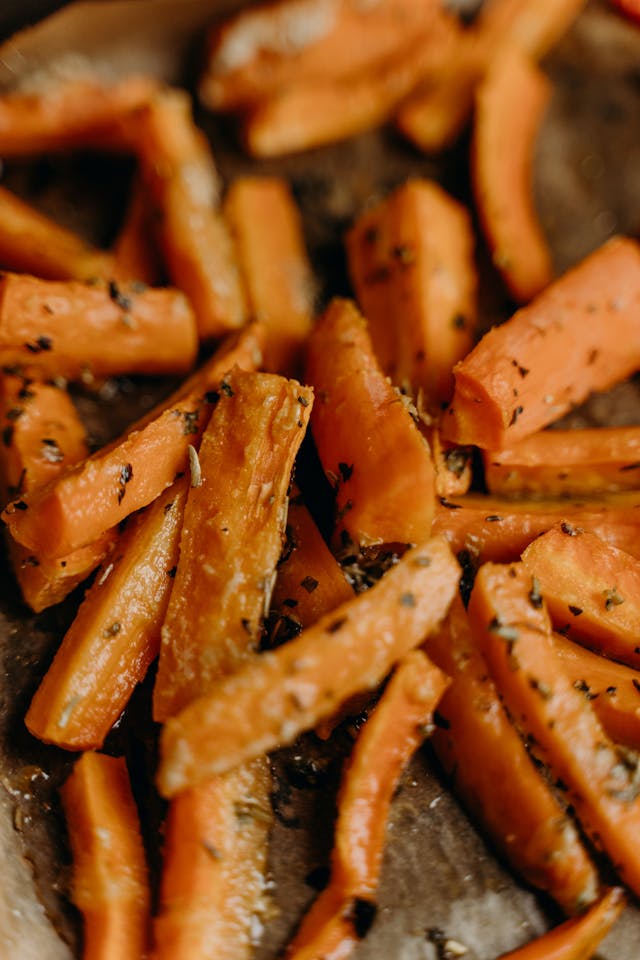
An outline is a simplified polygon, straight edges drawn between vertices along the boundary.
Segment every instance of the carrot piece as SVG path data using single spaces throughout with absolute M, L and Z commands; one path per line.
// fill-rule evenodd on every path
M 483 658 L 473 640 L 467 616 L 459 597 L 453 604 L 446 621 L 424 646 L 429 655 L 453 679 L 438 707 L 438 724 L 431 740 L 437 756 L 445 771 L 452 779 L 454 791 L 515 871 L 528 882 L 550 894 L 569 915 L 581 910 L 597 895 L 598 877 L 573 824 L 549 787 L 536 769 L 521 739 L 509 720 Z
M 633 346 L 639 342 L 640 248 L 634 241 L 616 236 L 552 284 L 504 324 L 489 331 L 465 359 L 456 365 L 454 396 L 441 424 L 444 438 L 495 450 L 509 446 L 553 421 L 594 391 L 604 390 L 631 374 L 640 365 L 640 355 Z
M 195 362 L 197 350 L 197 337 L 193 313 L 187 300 L 179 291 L 167 289 L 141 289 L 134 284 L 119 285 L 112 281 L 106 285 L 41 280 L 27 275 L 5 273 L 0 280 L 0 362 L 4 365 L 28 365 L 49 374 L 79 379 L 130 373 L 148 373 L 186 372 Z
M 611 0 L 612 5 L 625 15 L 636 22 L 640 22 L 640 0 Z
M 107 960 L 116 956 L 125 960 L 141 960 L 147 946 L 150 897 L 144 852 L 139 829 L 138 814 L 132 795 L 124 759 L 88 752 L 79 759 L 61 791 L 74 862 L 73 901 L 82 913 L 84 921 L 84 957 L 93 960 Z
M 468 606 L 473 635 L 481 648 L 510 715 L 530 740 L 536 752 L 550 767 L 556 779 L 566 787 L 568 797 L 583 827 L 595 844 L 603 848 L 612 860 L 621 878 L 635 891 L 640 890 L 640 797 L 637 786 L 638 760 L 626 748 L 616 746 L 606 735 L 592 707 L 562 669 L 562 662 L 555 652 L 548 615 L 534 579 L 524 563 L 504 566 L 485 564 L 478 573 Z
M 541 59 L 551 50 L 566 32 L 585 5 L 585 0 L 490 0 L 482 6 L 478 17 L 477 26 L 481 33 L 497 40 L 506 36 L 510 41 L 535 59 Z
M 498 960 L 586 960 L 591 957 L 620 915 L 626 903 L 623 888 L 615 887 L 607 890 L 598 901 L 583 915 L 566 921 L 529 944 L 501 956 Z
M 42 740 L 72 750 L 95 749 L 101 747 L 107 734 L 124 709 L 137 683 L 141 682 L 159 649 L 160 631 L 168 601 L 177 558 L 188 479 L 182 478 L 135 518 L 120 538 L 116 553 L 102 569 L 86 594 L 77 614 L 31 703 L 25 721 L 29 731 Z
M 314 282 L 305 245 L 300 215 L 286 180 L 274 177 L 251 177 L 245 176 L 233 182 L 226 196 L 224 213 L 234 239 L 238 258 L 248 297 L 250 315 L 266 327 L 265 368 L 286 375 L 295 375 L 298 370 L 302 345 L 312 326 Z
M 215 338 L 242 326 L 246 319 L 246 305 L 229 232 L 217 208 L 218 178 L 208 141 L 192 120 L 190 98 L 183 92 L 172 90 L 156 97 L 132 118 L 142 178 L 158 216 L 160 244 L 172 282 L 187 294 L 194 308 L 201 340 Z
M 360 306 L 369 323 L 372 342 L 383 372 L 405 391 L 422 397 L 425 406 L 439 408 L 441 402 L 449 400 L 453 386 L 452 366 L 471 349 L 476 321 L 476 274 L 473 258 L 474 239 L 470 219 L 466 210 L 435 183 L 414 178 L 397 189 L 382 202 L 359 218 L 346 236 L 350 273 Z
M 112 253 L 114 264 L 113 273 L 119 280 L 134 281 L 152 286 L 157 284 L 164 278 L 160 255 L 155 238 L 155 226 L 152 222 L 151 205 L 140 177 L 136 175 L 132 185 L 128 205 L 122 225 L 114 243 Z
M 560 526 L 553 528 L 530 544 L 522 555 L 522 559 L 539 584 L 554 624 L 588 647 L 635 668 L 640 667 L 638 640 L 640 633 L 640 561 L 589 532 L 573 526 Z
M 201 697 L 165 725 L 162 737 L 163 760 L 159 772 L 159 786 L 165 795 L 174 795 L 194 784 L 276 746 L 292 741 L 299 733 L 334 713 L 338 706 L 358 691 L 375 688 L 397 660 L 422 641 L 444 616 L 456 590 L 460 571 L 446 543 L 437 537 L 409 551 L 376 585 L 322 617 L 294 640 L 253 660 L 237 673 L 214 686 L 207 697 Z
M 448 443 L 442 439 L 438 424 L 434 424 L 425 431 L 430 444 L 435 471 L 435 488 L 437 496 L 441 498 L 457 497 L 462 496 L 468 492 L 473 479 L 472 458 L 472 452 L 470 448 Z
M 293 463 L 309 418 L 313 396 L 309 389 L 273 374 L 243 373 L 239 370 L 227 375 L 216 410 L 200 444 L 198 484 L 190 492 L 185 514 L 177 572 L 163 628 L 159 667 L 154 690 L 154 718 L 162 722 L 209 689 L 214 679 L 232 670 L 255 652 L 262 617 L 266 611 L 283 540 L 287 494 Z
M 400 396 L 384 376 L 376 361 L 364 320 L 350 301 L 335 298 L 315 327 L 309 339 L 306 374 L 307 380 L 315 388 L 317 397 L 311 420 L 314 439 L 326 474 L 335 481 L 339 525 L 357 544 L 388 543 L 416 543 L 429 535 L 434 509 L 434 470 L 428 445 L 413 422 Z
M 533 154 L 536 138 L 551 95 L 550 82 L 530 58 L 513 44 L 502 48 L 492 62 L 477 91 L 472 154 L 473 185 L 477 211 L 495 264 L 512 296 L 519 302 L 528 302 L 551 282 L 553 273 L 550 250 L 535 211 L 532 180 Z
M 332 854 L 330 883 L 316 900 L 301 925 L 286 954 L 289 960 L 326 956 L 346 957 L 374 920 L 376 910 L 375 895 L 381 871 L 387 821 L 393 795 L 403 769 L 422 742 L 431 724 L 433 713 L 450 680 L 421 651 L 413 650 L 400 661 L 376 707 L 359 735 L 343 775 L 338 800 L 338 813 Z

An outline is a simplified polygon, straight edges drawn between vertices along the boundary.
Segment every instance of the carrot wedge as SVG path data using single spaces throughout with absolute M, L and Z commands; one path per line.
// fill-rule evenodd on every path
M 311 420 L 313 435 L 325 473 L 335 482 L 339 531 L 344 529 L 356 544 L 420 542 L 429 535 L 434 510 L 434 470 L 429 447 L 403 404 L 403 399 L 384 376 L 375 358 L 364 320 L 350 301 L 334 299 L 310 336 L 307 356 L 306 379 L 315 389 L 317 397 Z
M 527 303 L 550 283 L 553 273 L 550 250 L 535 211 L 533 195 L 533 152 L 539 128 L 550 98 L 551 86 L 543 72 L 514 45 L 505 45 L 493 60 L 477 91 L 472 154 L 473 183 L 477 209 L 494 262 L 514 300 Z
M 301 732 L 334 713 L 340 704 L 357 692 L 376 687 L 400 657 L 419 644 L 444 616 L 456 590 L 460 571 L 445 541 L 435 538 L 411 550 L 373 587 L 327 614 L 292 641 L 255 659 L 233 676 L 214 685 L 208 696 L 197 700 L 165 725 L 162 740 L 162 762 L 159 772 L 159 787 L 166 796 L 174 795 L 192 785 L 276 746 L 293 740 Z
M 441 422 L 444 438 L 495 450 L 507 447 L 557 419 L 572 406 L 583 401 L 591 391 L 604 390 L 629 376 L 640 364 L 639 333 L 640 323 L 640 247 L 632 240 L 616 236 L 562 276 L 504 324 L 489 331 L 465 359 L 456 365 L 454 397 Z
M 593 842 L 607 853 L 623 881 L 634 891 L 640 890 L 640 796 L 638 792 L 638 757 L 623 747 L 616 746 L 606 735 L 592 707 L 562 669 L 562 662 L 555 652 L 548 616 L 534 578 L 523 564 L 503 565 L 485 564 L 478 573 L 469 604 L 469 614 L 473 634 L 485 656 L 495 682 L 514 721 L 529 738 L 536 753 L 550 768 L 558 782 L 566 788 L 568 797 L 582 826 Z
M 114 957 L 130 960 L 139 960 L 145 953 L 148 941 L 150 897 L 144 851 L 139 829 L 138 814 L 132 795 L 124 759 L 89 752 L 79 759 L 61 791 L 74 862 L 73 900 L 82 913 L 84 921 L 84 956 L 93 960 L 109 960 Z
M 133 181 L 125 215 L 112 249 L 113 265 L 113 274 L 118 280 L 133 281 L 152 286 L 156 285 L 163 279 L 164 273 L 161 263 L 160 252 L 156 241 L 150 200 L 138 174 Z
M 287 960 L 309 960 L 313 957 L 335 956 L 346 957 L 374 920 L 376 909 L 375 896 L 381 870 L 387 819 L 393 795 L 403 769 L 422 742 L 426 733 L 432 726 L 433 713 L 450 681 L 421 651 L 413 650 L 400 661 L 379 702 L 360 733 L 343 775 L 338 800 L 338 811 L 332 855 L 330 883 L 315 901 L 286 952 Z
M 594 953 L 621 913 L 626 903 L 626 898 L 622 888 L 614 887 L 606 891 L 598 901 L 583 915 L 569 920 L 529 944 L 501 956 L 498 960 L 588 960 Z
M 466 210 L 435 183 L 415 178 L 398 188 L 377 206 L 362 215 L 348 233 L 346 240 L 350 272 L 360 306 L 369 324 L 373 346 L 383 371 L 398 386 L 415 397 L 421 392 L 425 406 L 439 408 L 441 403 L 450 399 L 453 384 L 452 367 L 467 354 L 472 345 L 476 319 L 476 273 L 473 258 L 474 239 L 470 219 Z

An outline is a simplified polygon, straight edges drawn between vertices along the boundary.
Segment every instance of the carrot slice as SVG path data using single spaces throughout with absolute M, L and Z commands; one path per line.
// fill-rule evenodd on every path
M 176 566 L 188 478 L 183 478 L 167 490 L 129 525 L 120 539 L 114 557 L 105 564 L 85 596 L 76 616 L 31 703 L 25 721 L 30 731 L 42 740 L 72 750 L 94 749 L 102 746 L 106 736 L 124 709 L 137 683 L 142 681 L 150 664 L 158 653 L 161 627 L 168 602 Z
M 640 650 L 637 645 L 640 632 L 640 561 L 604 541 L 595 534 L 567 525 L 555 527 L 531 543 L 521 558 L 538 582 L 554 624 L 588 647 L 635 668 L 640 668 Z
M 379 702 L 360 733 L 342 778 L 338 802 L 338 813 L 332 854 L 330 883 L 316 900 L 304 919 L 286 954 L 288 960 L 309 960 L 313 957 L 335 956 L 346 957 L 359 939 L 366 935 L 376 913 L 375 895 L 380 876 L 388 815 L 393 795 L 403 769 L 422 742 L 431 724 L 433 713 L 449 682 L 447 677 L 421 651 L 413 650 L 400 661 Z
M 93 960 L 107 960 L 115 956 L 128 960 L 139 960 L 145 953 L 147 944 L 150 901 L 147 872 L 136 807 L 132 795 L 124 759 L 89 752 L 80 757 L 61 791 L 74 862 L 73 901 L 82 913 L 84 921 L 84 956 Z
M 169 796 L 278 745 L 292 741 L 301 732 L 334 713 L 339 705 L 357 692 L 377 687 L 394 663 L 417 644 L 441 621 L 454 595 L 459 575 L 459 568 L 444 540 L 435 538 L 409 551 L 375 586 L 326 614 L 297 638 L 274 651 L 263 654 L 235 674 L 215 685 L 207 696 L 197 700 L 165 725 L 162 738 L 163 759 L 158 776 L 162 792 Z
M 250 315 L 266 327 L 265 365 L 268 370 L 289 375 L 297 374 L 303 343 L 312 326 L 314 282 L 305 245 L 300 215 L 286 180 L 274 177 L 242 177 L 233 182 L 225 198 L 224 213 L 234 238 L 237 254 L 248 297 Z
M 114 243 L 112 253 L 114 264 L 113 273 L 119 280 L 134 281 L 152 286 L 158 284 L 163 278 L 164 272 L 162 268 L 160 254 L 155 238 L 155 226 L 152 222 L 152 214 L 150 202 L 140 177 L 136 176 L 133 181 L 128 204 L 124 219 Z
M 437 726 L 431 740 L 437 756 L 445 771 L 452 779 L 454 791 L 515 871 L 528 882 L 545 891 L 570 915 L 581 910 L 597 896 L 598 876 L 571 820 L 535 767 L 524 745 L 505 712 L 485 661 L 473 640 L 468 619 L 461 601 L 457 597 L 444 624 L 428 641 L 425 648 L 432 659 L 453 679 L 438 707 Z
M 373 346 L 383 371 L 398 386 L 415 397 L 422 394 L 425 407 L 436 407 L 450 399 L 453 386 L 452 370 L 455 363 L 467 354 L 472 345 L 476 319 L 476 274 L 473 258 L 474 239 L 470 219 L 466 210 L 435 183 L 414 178 L 397 189 L 382 202 L 359 218 L 346 236 L 350 273 L 360 306 L 369 323 Z
M 473 182 L 477 209 L 493 260 L 512 296 L 519 302 L 528 302 L 551 282 L 553 273 L 550 250 L 536 214 L 533 196 L 532 172 L 535 141 L 551 95 L 550 83 L 539 67 L 514 45 L 505 45 L 492 62 L 477 91 L 472 156 Z
M 364 320 L 350 301 L 334 299 L 309 338 L 306 378 L 316 391 L 317 399 L 312 415 L 312 431 L 325 472 L 336 484 L 336 503 L 339 530 L 345 530 L 357 544 L 385 543 L 414 543 L 425 539 L 430 531 L 434 506 L 434 470 L 428 445 L 413 422 L 400 396 L 384 376 L 376 361 Z
M 567 921 L 531 943 L 501 956 L 500 960 L 587 960 L 595 951 L 620 915 L 626 903 L 626 898 L 623 889 L 615 887 L 606 891 L 597 903 L 592 906 L 585 914 Z
M 44 372 L 77 380 L 126 373 L 152 374 L 187 371 L 196 361 L 197 337 L 193 312 L 182 292 L 168 289 L 141 289 L 135 284 L 117 284 L 113 281 L 106 285 L 41 280 L 27 275 L 6 273 L 0 280 L 0 362 L 4 365 L 28 365 Z
M 495 450 L 507 447 L 558 418 L 570 408 L 585 399 L 591 391 L 603 390 L 628 377 L 640 364 L 640 354 L 633 348 L 638 339 L 640 284 L 640 248 L 633 240 L 615 237 L 553 283 L 504 324 L 489 331 L 465 359 L 456 365 L 454 397 L 442 421 L 443 436 L 450 440 Z
M 474 636 L 486 657 L 490 670 L 513 720 L 530 739 L 533 749 L 550 767 L 558 782 L 564 785 L 579 820 L 591 839 L 609 855 L 622 879 L 635 891 L 640 890 L 640 796 L 638 790 L 638 758 L 623 747 L 616 746 L 606 735 L 593 709 L 563 670 L 552 641 L 550 623 L 534 578 L 523 564 L 504 566 L 485 564 L 478 573 L 469 604 L 469 614 Z

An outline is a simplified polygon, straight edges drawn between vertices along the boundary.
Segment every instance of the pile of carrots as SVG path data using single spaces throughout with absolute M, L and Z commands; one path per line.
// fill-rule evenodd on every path
M 360 214 L 344 238 L 354 300 L 335 298 L 315 317 L 314 280 L 292 191 L 279 177 L 241 177 L 223 193 L 207 140 L 194 124 L 188 95 L 136 76 L 107 87 L 90 78 L 0 98 L 0 156 L 15 157 L 79 148 L 132 153 L 138 163 L 130 210 L 112 250 L 98 250 L 0 188 L 0 357 L 1 481 L 9 555 L 24 601 L 36 612 L 57 603 L 86 580 L 84 599 L 25 715 L 34 737 L 81 754 L 62 792 L 74 860 L 73 900 L 84 916 L 84 957 L 250 957 L 252 920 L 264 895 L 270 819 L 268 753 L 312 729 L 327 737 L 356 697 L 379 695 L 343 772 L 329 880 L 286 949 L 289 960 L 346 957 L 374 924 L 388 810 L 403 768 L 427 735 L 460 800 L 520 877 L 553 898 L 569 919 L 539 940 L 506 955 L 513 960 L 585 960 L 625 907 L 622 885 L 640 893 L 640 427 L 574 431 L 545 429 L 586 398 L 631 376 L 640 366 L 640 246 L 617 236 L 557 279 L 531 197 L 531 156 L 550 86 L 536 63 L 580 12 L 580 1 L 491 0 L 468 27 L 433 0 L 317 3 L 283 0 L 232 17 L 212 31 L 199 95 L 209 108 L 240 112 L 247 148 L 258 157 L 316 146 L 394 117 L 400 130 L 427 151 L 448 146 L 473 112 L 472 163 L 476 210 L 496 267 L 519 310 L 477 342 L 477 278 L 471 213 L 434 182 L 415 178 Z M 153 719 L 162 725 L 157 786 L 169 805 L 156 910 L 125 762 L 99 750 L 156 658 Z M 66 384 L 166 372 L 189 375 L 177 391 L 116 440 L 89 455 L 86 435 Z M 294 486 L 295 461 L 305 437 L 311 438 L 333 492 L 333 522 L 321 531 L 313 484 Z M 622 886 L 604 884 L 591 851 L 606 856 Z

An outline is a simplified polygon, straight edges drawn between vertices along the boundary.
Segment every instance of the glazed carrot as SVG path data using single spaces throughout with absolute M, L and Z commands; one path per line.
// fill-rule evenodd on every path
M 27 275 L 5 273 L 0 281 L 0 362 L 4 365 L 30 365 L 48 375 L 58 375 L 77 380 L 126 373 L 184 373 L 195 363 L 197 349 L 197 336 L 193 312 L 183 293 L 169 289 L 140 289 L 136 284 L 87 284 L 75 282 L 44 281 Z
M 547 783 L 536 769 L 520 737 L 507 716 L 484 659 L 473 640 L 468 619 L 461 601 L 457 597 L 442 627 L 429 639 L 425 647 L 429 655 L 453 680 L 438 706 L 437 727 L 431 739 L 436 754 L 446 773 L 452 780 L 453 789 L 473 818 L 517 873 L 529 883 L 545 891 L 570 915 L 582 910 L 598 893 L 598 877 L 573 824 Z
M 338 800 L 338 812 L 332 853 L 330 883 L 311 906 L 286 954 L 288 960 L 309 960 L 314 957 L 334 956 L 347 957 L 357 940 L 365 936 L 375 917 L 376 909 L 375 897 L 381 871 L 387 821 L 393 795 L 403 769 L 432 727 L 433 713 L 450 680 L 421 651 L 413 650 L 400 661 L 381 698 L 359 735 L 343 775 Z
M 444 616 L 456 590 L 459 569 L 446 543 L 437 537 L 409 551 L 373 588 L 341 604 L 290 642 L 253 660 L 237 673 L 214 686 L 209 695 L 196 701 L 164 726 L 159 784 L 163 793 L 170 796 L 280 744 L 291 742 L 298 734 L 336 711 L 354 693 L 377 687 L 393 664 L 424 639 Z
M 163 628 L 159 667 L 154 690 L 154 718 L 163 722 L 196 697 L 207 692 L 213 681 L 255 653 L 261 622 L 267 608 L 284 536 L 286 501 L 293 463 L 310 416 L 313 393 L 306 387 L 273 374 L 244 373 L 237 369 L 225 378 L 215 414 L 203 436 L 199 452 L 198 481 L 190 493 L 185 513 L 177 572 Z
M 306 379 L 315 389 L 317 398 L 311 420 L 314 439 L 326 474 L 335 482 L 339 530 L 344 529 L 357 544 L 385 543 L 414 543 L 425 539 L 430 531 L 434 506 L 434 470 L 428 445 L 413 422 L 401 396 L 396 393 L 377 365 L 364 320 L 350 301 L 335 298 L 309 337 Z
M 522 559 L 539 584 L 553 623 L 586 646 L 637 669 L 640 665 L 640 650 L 637 645 L 640 634 L 640 561 L 589 532 L 566 524 L 555 527 L 531 543 L 523 553 Z
M 141 960 L 147 945 L 150 899 L 144 851 L 139 829 L 138 814 L 132 795 L 124 759 L 88 752 L 79 759 L 61 791 L 74 862 L 73 883 L 73 901 L 82 913 L 84 922 L 84 941 L 83 956 L 88 960 L 111 960 L 114 956 L 127 960 Z
M 435 471 L 435 487 L 437 496 L 446 498 L 462 496 L 468 492 L 473 479 L 472 460 L 472 452 L 470 448 L 447 443 L 442 439 L 440 430 L 437 424 L 433 424 L 425 430 L 430 444 Z
M 615 887 L 607 890 L 598 901 L 585 914 L 567 921 L 531 943 L 501 956 L 500 960 L 588 960 L 593 954 L 620 915 L 626 903 L 623 888 Z
M 314 280 L 305 246 L 300 215 L 286 180 L 274 177 L 240 177 L 230 185 L 224 204 L 224 214 L 234 239 L 239 264 L 247 292 L 250 315 L 266 327 L 265 369 L 294 376 L 299 368 L 302 345 L 311 328 L 313 311 Z
M 417 398 L 421 393 L 425 407 L 439 409 L 441 402 L 450 399 L 453 386 L 452 367 L 467 354 L 473 343 L 477 309 L 476 302 L 477 280 L 473 256 L 474 239 L 468 212 L 434 182 L 414 178 L 397 189 L 378 205 L 360 216 L 346 237 L 350 273 L 360 306 L 369 324 L 373 346 L 383 371 L 397 385 Z
M 101 747 L 107 734 L 124 709 L 137 683 L 141 682 L 159 649 L 160 632 L 175 572 L 188 480 L 184 477 L 169 488 L 128 526 L 118 542 L 116 551 L 102 567 L 84 599 L 30 705 L 25 721 L 30 731 L 41 740 L 72 750 L 95 749 Z
M 218 178 L 208 141 L 192 120 L 190 98 L 185 93 L 175 90 L 159 95 L 145 108 L 133 116 L 131 121 L 143 180 L 158 218 L 159 240 L 171 281 L 188 295 L 195 312 L 201 339 L 216 338 L 231 330 L 241 327 L 247 318 L 245 299 L 228 230 L 217 208 Z
M 477 91 L 472 153 L 473 184 L 477 210 L 495 264 L 512 296 L 519 302 L 528 302 L 551 282 L 553 273 L 550 250 L 536 213 L 533 196 L 533 158 L 536 138 L 551 95 L 550 82 L 530 58 L 515 45 L 505 45 L 494 58 Z
M 593 391 L 606 389 L 630 375 L 640 364 L 640 353 L 635 348 L 640 320 L 640 247 L 632 240 L 616 236 L 562 276 L 504 324 L 489 331 L 465 359 L 456 365 L 454 396 L 441 424 L 444 438 L 495 450 L 507 447 L 554 421 Z
M 478 572 L 469 605 L 469 615 L 473 633 L 486 658 L 492 675 L 512 718 L 534 745 L 536 754 L 549 765 L 556 780 L 566 787 L 568 797 L 583 828 L 595 844 L 608 854 L 622 879 L 635 891 L 640 890 L 640 796 L 637 789 L 638 759 L 624 747 L 618 747 L 607 737 L 593 709 L 562 668 L 562 662 L 555 653 L 548 616 L 534 578 L 523 564 L 503 565 L 485 564 Z
M 128 205 L 123 222 L 113 246 L 112 253 L 114 264 L 113 273 L 119 280 L 134 281 L 152 286 L 158 284 L 163 278 L 164 273 L 155 236 L 155 224 L 152 223 L 151 206 L 140 177 L 136 176 L 132 184 Z

